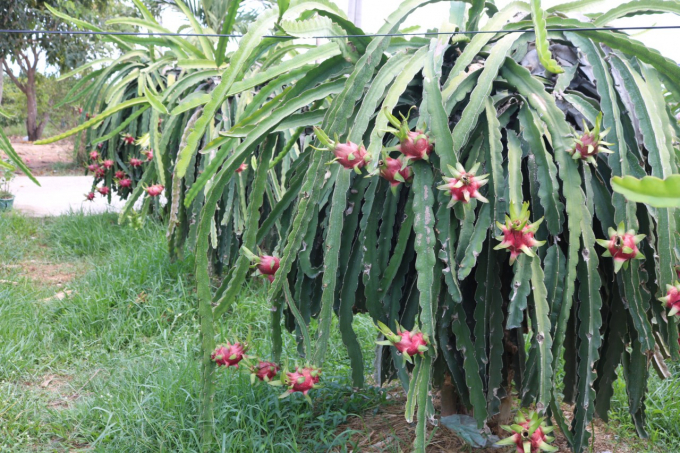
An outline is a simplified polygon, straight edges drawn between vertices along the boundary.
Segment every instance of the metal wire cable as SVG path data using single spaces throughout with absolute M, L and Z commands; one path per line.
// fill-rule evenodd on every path
M 60 30 L 22 30 L 0 29 L 0 34 L 39 34 L 62 35 L 88 35 L 115 36 L 178 37 L 212 37 L 241 38 L 245 36 L 241 34 L 213 34 L 158 32 L 94 31 Z M 283 35 L 266 35 L 262 38 L 279 39 L 322 39 L 372 37 L 395 37 L 418 36 L 459 35 L 493 34 L 506 33 L 521 33 L 533 31 L 533 27 L 524 29 L 488 30 L 445 32 L 425 32 L 403 33 L 373 34 L 355 34 L 305 37 L 301 38 Z M 638 26 L 616 27 L 592 27 L 572 28 L 568 27 L 558 28 L 548 28 L 548 31 L 613 31 L 636 30 L 657 30 L 680 29 L 680 25 L 670 25 L 666 26 Z

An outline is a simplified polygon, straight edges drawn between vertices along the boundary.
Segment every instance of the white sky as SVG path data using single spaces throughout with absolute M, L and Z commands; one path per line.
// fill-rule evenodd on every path
M 680 41 L 680 30 L 668 29 L 664 30 L 652 30 L 641 32 L 629 32 L 649 47 L 659 50 L 664 55 L 680 63 L 680 42 L 676 43 L 676 39 Z M 439 3 L 429 4 L 417 10 L 404 23 L 404 27 L 416 25 L 420 26 L 422 31 L 432 28 L 439 28 L 444 20 L 448 22 L 449 12 L 449 2 L 444 1 Z M 385 18 L 394 10 L 401 0 L 363 0 L 362 17 L 362 28 L 367 32 L 376 32 L 384 22 Z M 617 20 L 613 25 L 624 26 L 643 26 L 680 25 L 680 16 L 669 14 L 653 14 Z M 583 12 L 601 12 L 606 11 L 620 4 L 622 0 L 602 0 Z M 174 31 L 182 22 L 178 20 L 180 16 L 170 11 L 166 11 L 162 18 L 163 25 Z M 565 3 L 571 0 L 542 0 L 543 8 L 548 8 L 557 4 Z M 347 10 L 348 0 L 330 0 L 346 12 Z M 513 0 L 496 0 L 496 5 L 501 8 Z

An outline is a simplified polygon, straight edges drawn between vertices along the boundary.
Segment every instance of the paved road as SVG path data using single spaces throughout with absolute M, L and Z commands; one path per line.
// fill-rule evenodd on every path
M 16 196 L 14 204 L 15 209 L 30 216 L 40 217 L 49 216 L 56 216 L 73 211 L 91 213 L 117 212 L 124 206 L 124 202 L 119 200 L 114 194 L 110 206 L 106 199 L 98 194 L 94 201 L 86 201 L 84 194 L 90 191 L 92 183 L 92 176 L 53 176 L 37 177 L 42 187 L 37 186 L 24 176 L 15 178 L 11 184 L 11 190 Z

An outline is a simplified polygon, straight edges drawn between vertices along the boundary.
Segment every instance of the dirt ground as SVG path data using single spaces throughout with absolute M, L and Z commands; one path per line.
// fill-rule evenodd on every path
M 25 142 L 19 137 L 10 137 L 10 140 L 15 150 L 31 170 L 35 176 L 77 175 L 83 174 L 83 169 L 76 167 L 73 163 L 73 142 L 70 140 L 64 140 L 54 143 L 46 145 L 35 145 L 31 142 Z

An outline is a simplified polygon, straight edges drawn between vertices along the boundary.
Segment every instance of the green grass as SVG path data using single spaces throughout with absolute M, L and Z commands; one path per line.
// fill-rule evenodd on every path
M 15 215 L 0 215 L 0 299 L 0 452 L 71 451 L 83 448 L 105 452 L 197 452 L 199 445 L 197 419 L 200 384 L 197 313 L 191 261 L 169 262 L 163 228 L 150 222 L 140 230 L 117 225 L 115 216 L 83 216 L 78 214 L 46 220 L 30 219 Z M 338 334 L 332 338 L 322 380 L 324 388 L 313 391 L 314 407 L 310 407 L 299 394 L 279 401 L 281 389 L 262 385 L 251 386 L 247 373 L 220 369 L 215 406 L 215 431 L 223 452 L 272 452 L 327 451 L 335 445 L 344 445 L 348 434 L 337 436 L 337 428 L 350 414 L 359 413 L 379 403 L 384 396 L 376 389 L 354 392 L 347 381 L 349 363 Z M 252 354 L 269 357 L 269 307 L 261 281 L 254 281 L 222 321 L 220 339 L 250 339 Z M 16 265 L 30 261 L 67 264 L 83 273 L 60 289 L 46 281 L 34 281 Z M 355 327 L 364 347 L 368 367 L 372 356 L 373 327 L 369 319 L 358 317 Z M 294 336 L 286 334 L 284 347 L 292 367 L 297 359 Z M 73 291 L 66 299 L 44 301 L 63 289 Z

